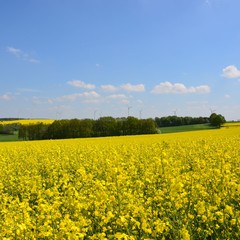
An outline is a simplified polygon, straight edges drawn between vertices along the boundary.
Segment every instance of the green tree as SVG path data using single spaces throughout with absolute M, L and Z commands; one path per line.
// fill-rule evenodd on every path
M 92 137 L 93 135 L 93 128 L 94 120 L 90 119 L 82 119 L 84 120 L 79 120 L 79 127 L 78 125 L 79 131 L 79 136 L 77 137 Z
M 123 122 L 124 131 L 124 135 L 134 135 L 139 134 L 139 132 L 141 129 L 140 120 L 132 116 L 128 116 L 130 117 L 127 117 L 126 121 Z
M 224 124 L 226 121 L 224 117 L 225 116 L 223 116 L 220 114 L 212 113 L 210 116 L 209 121 L 210 119 L 210 124 L 213 126 L 220 128 L 222 124 Z
M 153 134 L 157 133 L 157 127 L 156 123 L 153 119 L 149 118 L 147 119 L 141 119 L 140 122 L 141 126 L 141 130 L 140 134 Z
M 112 118 L 114 117 L 107 116 L 106 117 L 102 117 L 95 121 L 94 128 L 94 132 L 95 136 L 112 136 L 116 135 L 117 129 L 117 124 L 116 119 Z
M 50 139 L 63 139 L 69 137 L 68 134 L 68 130 L 67 128 L 69 120 L 56 120 L 48 127 L 47 136 Z
M 18 132 L 18 138 L 20 139 L 27 140 L 27 134 L 28 130 L 27 132 L 27 126 L 25 125 L 21 125 Z

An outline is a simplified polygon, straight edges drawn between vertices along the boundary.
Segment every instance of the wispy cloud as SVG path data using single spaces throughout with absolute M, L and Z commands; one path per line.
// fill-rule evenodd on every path
M 240 77 L 240 70 L 238 69 L 237 68 L 237 67 L 233 65 L 230 65 L 226 67 L 222 70 L 222 76 L 226 78 L 236 78 Z
M 6 94 L 0 95 L 0 100 L 7 101 L 9 101 L 13 99 L 14 98 L 13 94 L 9 93 L 4 93 Z
M 84 101 L 90 100 L 89 101 L 93 100 L 100 99 L 101 96 L 96 92 L 94 91 L 89 91 L 91 92 L 76 93 L 65 95 L 59 97 L 53 98 L 46 98 L 33 96 L 32 101 L 35 104 L 52 104 L 58 102 L 73 102 L 80 98 L 84 99 Z
M 118 90 L 118 87 L 117 87 L 113 85 L 109 84 L 107 85 L 101 85 L 101 89 L 107 92 L 114 92 Z
M 210 87 L 206 85 L 203 85 L 195 87 L 186 87 L 184 84 L 180 83 L 173 83 L 166 81 L 167 82 L 163 82 L 157 85 L 153 88 L 152 93 L 159 94 L 178 94 L 197 93 L 209 93 L 210 91 Z
M 6 51 L 7 49 L 7 53 L 8 52 L 16 56 L 17 57 L 19 57 L 24 53 L 19 49 L 11 47 L 7 47 Z
M 107 99 L 113 100 L 115 101 L 116 100 L 121 103 L 124 104 L 129 104 L 130 100 L 128 99 L 131 97 L 124 95 L 126 94 L 114 94 L 107 96 Z
M 106 85 L 102 85 L 101 88 L 103 90 L 107 92 L 114 92 L 119 90 L 123 90 L 129 92 L 144 92 L 145 90 L 145 88 L 143 84 L 140 84 L 134 85 L 130 83 L 126 83 L 128 84 L 123 84 L 120 86 L 115 86 L 110 84 Z
M 89 89 L 93 89 L 97 87 L 93 84 L 88 84 L 83 81 L 79 80 L 71 80 L 73 81 L 68 81 L 67 83 L 72 86 L 79 88 Z
M 9 53 L 22 60 L 27 61 L 31 63 L 39 63 L 40 61 L 38 59 L 34 58 L 29 54 L 20 49 L 12 47 L 8 47 L 7 46 L 6 51 Z
M 127 99 L 123 99 L 122 101 L 121 99 L 121 103 L 127 105 L 131 102 Z
M 127 99 L 128 97 L 124 94 L 112 94 L 114 95 L 110 95 L 106 98 L 113 99 Z
M 32 57 L 27 57 L 27 59 L 26 60 L 32 63 L 39 63 L 41 62 L 37 59 L 31 58 Z
M 98 93 L 94 91 L 90 91 L 90 92 L 77 93 L 66 95 L 63 96 L 55 99 L 52 100 L 54 101 L 74 101 L 79 98 L 98 98 L 101 96 Z
M 144 92 L 145 90 L 145 88 L 143 84 L 140 84 L 134 85 L 130 83 L 125 84 L 121 85 L 121 89 L 131 92 Z

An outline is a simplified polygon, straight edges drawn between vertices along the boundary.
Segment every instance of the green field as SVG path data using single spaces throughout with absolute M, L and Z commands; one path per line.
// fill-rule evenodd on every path
M 185 132 L 189 131 L 206 130 L 213 129 L 216 127 L 213 127 L 208 124 L 196 124 L 192 125 L 175 126 L 171 127 L 162 127 L 159 129 L 162 134 L 168 133 Z M 0 134 L 0 142 L 15 141 L 19 141 L 17 132 L 15 132 L 14 135 L 8 135 Z M 223 127 L 228 127 L 226 128 L 233 126 L 240 126 L 240 123 L 238 122 L 236 123 L 227 123 L 222 126 Z
M 15 141 L 19 141 L 18 136 L 18 132 L 15 132 L 13 135 L 9 134 L 10 135 L 6 134 L 0 134 L 0 142 Z
M 182 126 L 166 127 L 160 128 L 160 132 L 164 134 L 165 133 L 183 132 L 190 131 L 202 130 L 206 130 L 214 128 L 215 127 L 212 127 L 208 124 L 197 124 L 193 125 L 186 125 Z M 8 135 L 0 134 L 0 142 L 13 141 L 19 141 L 18 137 L 18 133 L 16 131 L 14 135 Z
M 168 127 L 164 127 L 160 128 L 161 133 L 167 133 L 182 132 L 190 131 L 203 130 L 207 130 L 216 128 L 214 127 L 213 127 L 208 124 L 196 124 L 192 125 L 188 125 L 178 126 Z

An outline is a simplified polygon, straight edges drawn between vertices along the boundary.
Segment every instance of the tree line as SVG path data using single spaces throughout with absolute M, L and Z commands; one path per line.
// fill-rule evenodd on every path
M 226 122 L 225 117 L 220 114 L 214 113 L 213 113 L 208 117 L 192 117 L 186 116 L 187 117 L 176 116 L 169 116 L 158 118 L 157 116 L 155 119 L 156 124 L 159 128 L 163 127 L 178 126 L 186 125 L 203 124 L 209 124 L 214 127 L 219 127 Z
M 131 116 L 124 118 L 102 117 L 96 120 L 90 119 L 80 119 L 60 120 L 56 120 L 51 124 L 47 124 L 39 123 L 26 125 L 18 124 L 0 124 L 0 134 L 12 134 L 17 130 L 19 139 L 28 140 L 56 139 L 75 138 L 99 137 L 110 136 L 135 135 L 142 134 L 152 134 L 159 133 L 162 127 L 166 127 L 199 124 L 209 124 L 215 127 L 219 127 L 226 122 L 224 117 L 220 114 L 213 113 L 208 117 L 181 117 L 175 116 L 157 117 L 154 119 L 150 118 L 146 119 L 139 119 Z
M 154 134 L 158 132 L 156 122 L 152 118 L 146 119 L 138 119 L 130 116 L 125 118 L 102 117 L 96 120 L 90 119 L 80 119 L 60 120 L 56 120 L 51 124 L 48 125 L 41 123 L 25 125 L 20 125 L 18 133 L 18 137 L 21 139 L 28 140 L 56 139 L 77 138 L 97 137 L 114 136 L 128 135 L 149 134 Z
M 202 124 L 206 123 L 210 123 L 210 118 L 208 117 L 190 117 L 188 116 L 184 117 L 178 116 L 172 115 L 174 116 L 167 116 L 159 118 L 160 117 L 156 117 L 155 120 L 156 123 L 159 128 L 162 127 L 178 126 L 187 125 Z
M 17 131 L 19 129 L 19 125 L 14 123 L 15 124 L 0 124 L 0 134 L 13 135 L 15 131 Z

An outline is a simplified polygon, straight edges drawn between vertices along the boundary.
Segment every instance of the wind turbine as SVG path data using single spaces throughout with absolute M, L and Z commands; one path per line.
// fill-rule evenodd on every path
M 210 109 L 211 114 L 215 113 L 216 110 L 211 108 Z
M 142 115 L 142 110 L 143 109 L 139 110 L 139 119 L 141 119 Z
M 56 118 L 59 119 L 61 118 L 62 111 L 60 110 L 60 106 L 59 106 L 56 112 Z
M 128 106 L 128 115 L 129 117 L 130 109 L 133 107 L 129 106 Z
M 97 110 L 94 110 L 94 119 L 95 121 L 96 117 Z

